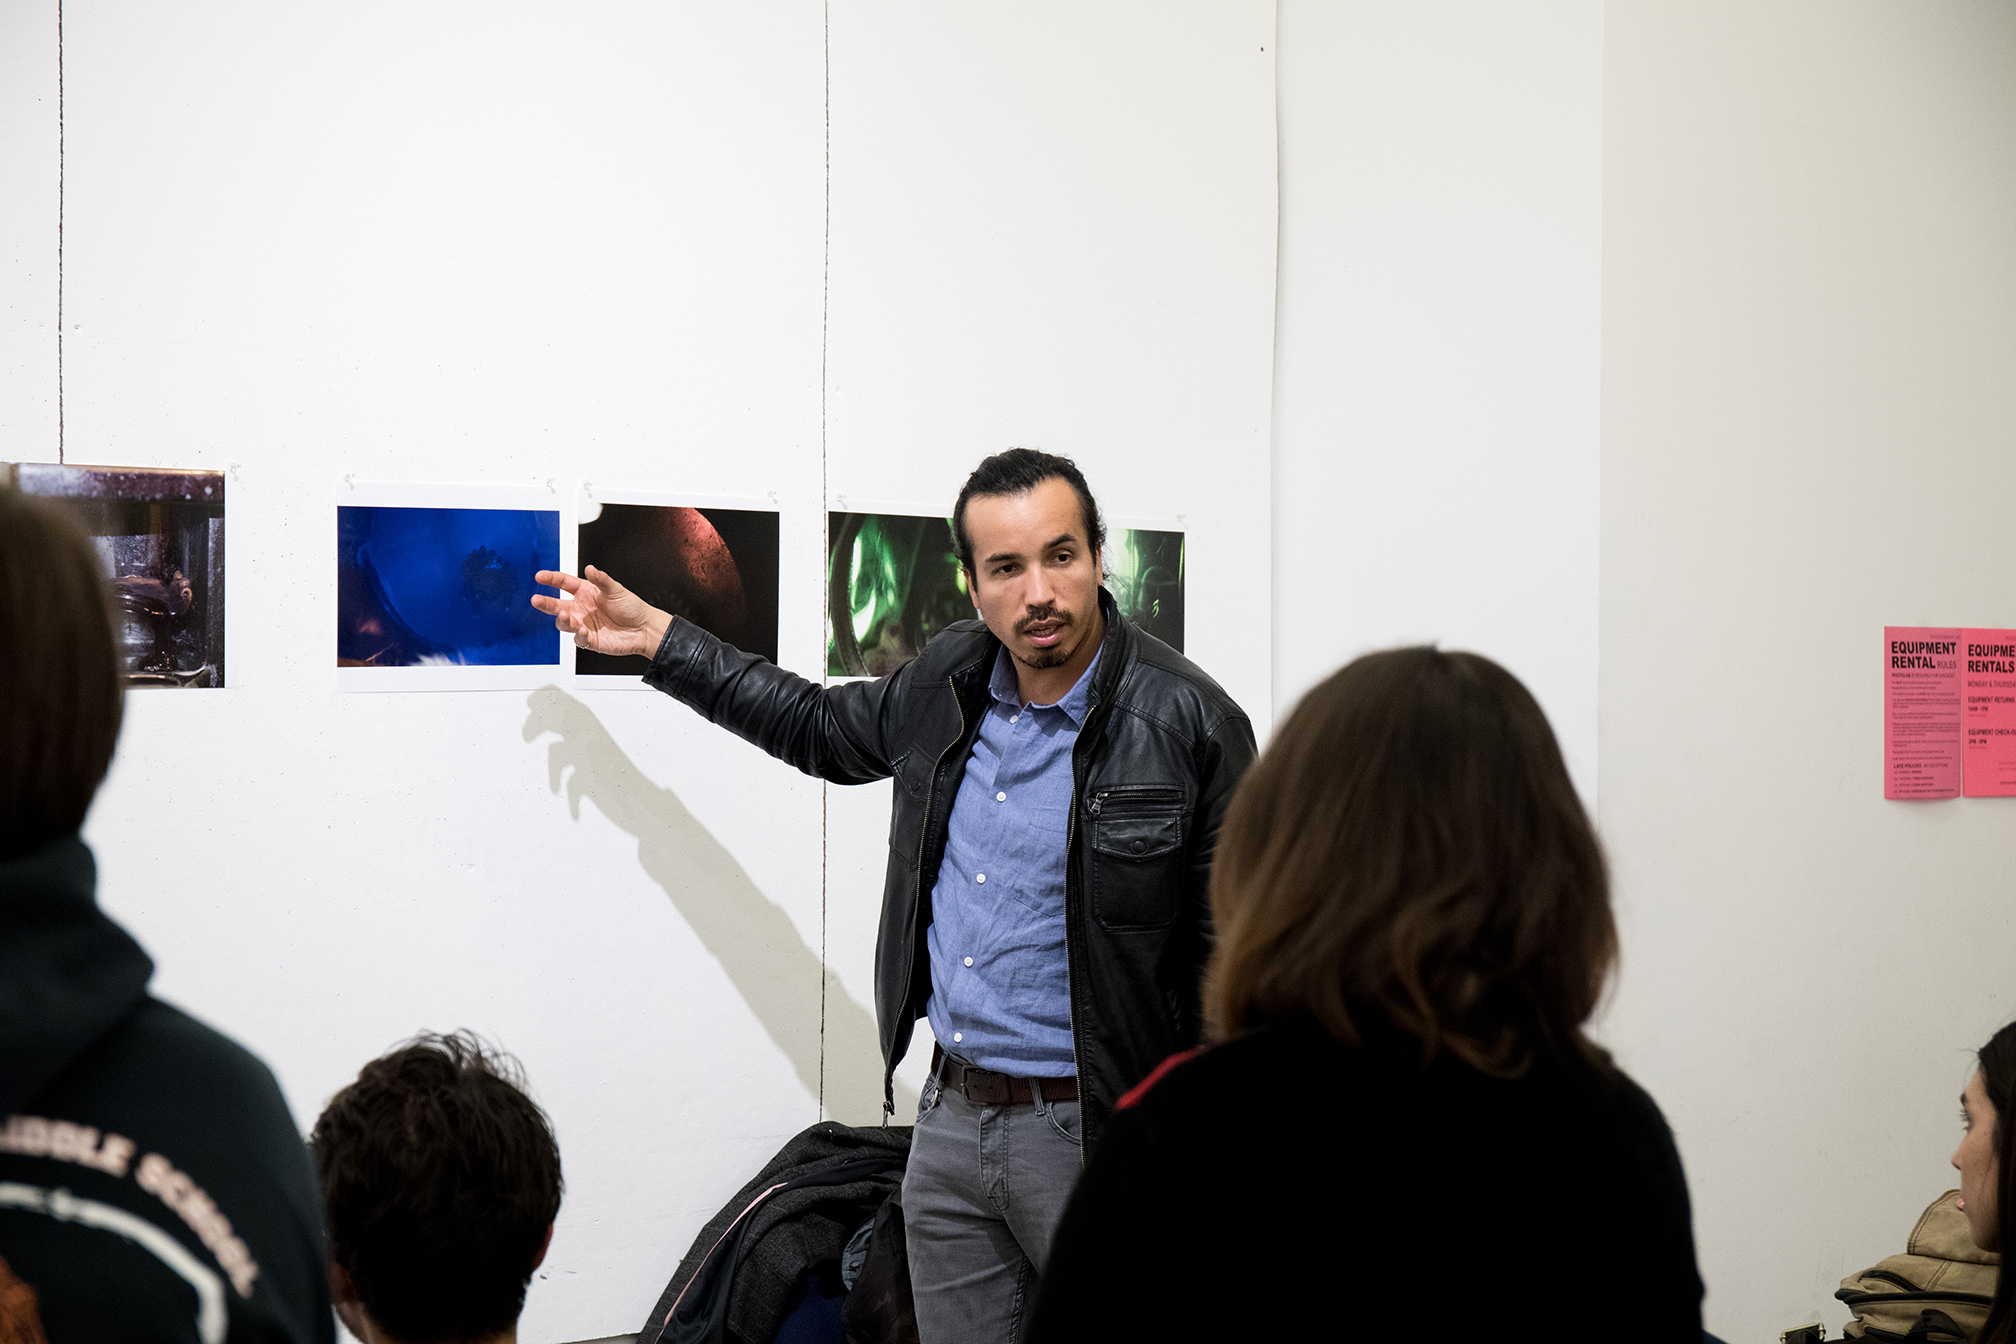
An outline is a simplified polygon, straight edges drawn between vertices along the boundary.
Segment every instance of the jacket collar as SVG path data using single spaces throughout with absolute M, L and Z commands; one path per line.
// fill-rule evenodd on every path
M 1091 714 L 1095 716 L 1103 706 L 1110 704 L 1117 694 L 1129 659 L 1133 653 L 1134 633 L 1106 588 L 1102 585 L 1099 591 L 1099 600 L 1105 620 L 1105 632 L 1096 676 L 1091 692 Z
M 154 965 L 137 943 L 95 905 L 95 862 L 87 845 L 72 835 L 0 865 L 0 1118 L 28 1103 L 142 999 Z

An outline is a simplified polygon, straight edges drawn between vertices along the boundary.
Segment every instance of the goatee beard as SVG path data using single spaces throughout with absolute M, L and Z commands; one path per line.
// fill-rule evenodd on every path
M 1042 621 L 1055 622 L 1062 634 L 1076 624 L 1070 614 L 1049 604 L 1031 611 L 1016 623 L 1015 631 L 1019 636 L 1029 625 Z M 1061 643 L 1028 657 L 1016 652 L 1015 658 L 1029 668 L 1040 670 L 1060 666 L 1067 662 L 1072 654 L 1063 648 Z

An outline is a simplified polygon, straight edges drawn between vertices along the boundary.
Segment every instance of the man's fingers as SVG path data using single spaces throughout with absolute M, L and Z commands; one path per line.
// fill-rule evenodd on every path
M 591 586 L 588 595 L 571 601 L 536 593 L 530 597 L 530 603 L 538 610 L 549 615 L 560 615 L 564 613 L 580 613 L 594 609 L 594 603 L 587 599 L 593 595 Z
M 559 588 L 570 594 L 576 594 L 583 584 L 583 580 L 562 571 L 542 570 L 535 573 L 535 583 L 542 586 Z
M 591 565 L 585 568 L 584 573 L 592 583 L 602 591 L 613 596 L 626 592 L 622 585 L 604 572 Z
M 580 602 L 564 602 L 560 599 L 541 595 L 533 595 L 530 600 L 534 607 L 545 614 L 554 616 L 556 629 L 568 633 L 578 633 L 584 629 L 578 618 L 584 604 Z

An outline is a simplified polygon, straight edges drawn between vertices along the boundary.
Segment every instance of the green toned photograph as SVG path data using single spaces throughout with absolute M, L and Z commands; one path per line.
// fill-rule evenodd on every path
M 830 512 L 827 586 L 828 674 L 832 676 L 883 676 L 910 660 L 947 624 L 975 616 L 949 519 L 926 516 Z M 1184 532 L 1118 528 L 1109 533 L 1104 556 L 1108 588 L 1124 616 L 1139 628 L 1181 652 L 1184 632 Z

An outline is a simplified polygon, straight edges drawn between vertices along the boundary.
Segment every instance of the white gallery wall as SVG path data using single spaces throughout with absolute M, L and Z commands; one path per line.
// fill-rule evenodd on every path
M 1584 797 L 1595 802 L 1602 63 L 1603 8 L 1597 0 L 1384 2 L 1285 0 L 1280 6 L 1281 257 L 1275 405 L 1275 700 L 1281 714 L 1313 683 L 1363 651 L 1429 641 L 1490 655 L 1526 681 L 1550 716 Z
M 828 791 L 658 696 L 571 683 L 518 692 L 347 695 L 334 690 L 334 510 L 344 479 L 537 484 L 565 508 L 575 486 L 774 498 L 781 515 L 780 662 L 823 675 L 824 510 L 853 502 L 944 509 L 979 456 L 1018 443 L 1076 455 L 1112 516 L 1187 528 L 1191 651 L 1266 725 L 1270 394 L 1276 194 L 1271 4 L 1022 6 L 1012 15 L 929 6 L 790 3 L 659 6 L 127 4 L 65 8 L 59 141 L 55 4 L 0 4 L 0 458 L 227 470 L 229 688 L 131 695 L 119 758 L 88 824 L 107 906 L 157 957 L 156 991 L 245 1042 L 272 1064 L 303 1127 L 362 1062 L 419 1029 L 475 1028 L 519 1055 L 560 1136 L 569 1189 L 553 1246 L 528 1298 L 525 1338 L 568 1341 L 634 1330 L 699 1226 L 793 1133 L 823 1116 L 870 1124 L 881 1115 L 869 972 L 887 831 L 887 787 Z M 63 331 L 60 439 L 55 354 L 60 168 Z M 929 1036 L 903 1070 L 912 1104 Z M 1239 626 L 1200 618 L 1242 606 Z
M 1817 1318 L 1837 1334 L 1848 1313 L 1831 1297 L 1843 1276 L 1898 1252 L 1922 1207 L 1953 1184 L 1958 1095 L 1975 1049 L 2016 1012 L 2010 953 L 2016 932 L 2016 800 L 1883 801 L 1881 633 L 1884 624 L 2016 625 L 2016 570 L 2003 543 L 2016 488 L 2016 11 L 2001 3 L 1676 3 L 1611 5 L 1606 34 L 1601 825 L 1613 860 L 1625 943 L 1621 985 L 1605 1034 L 1674 1123 L 1690 1179 L 1711 1330 L 1731 1340 L 1760 1340 Z
M 947 505 L 974 459 L 1011 443 L 1076 455 L 1113 516 L 1188 528 L 1190 650 L 1268 728 L 1302 691 L 1357 652 L 1420 639 L 1490 654 L 1528 682 L 1551 716 L 1613 859 L 1625 957 L 1601 1036 L 1667 1110 L 1690 1173 L 1710 1328 L 1736 1342 L 1824 1318 L 1840 1276 L 1898 1250 L 1915 1213 L 1945 1185 L 1967 1052 L 2016 1011 L 2002 968 L 2016 910 L 2007 864 L 2016 804 L 1882 802 L 1878 641 L 1883 623 L 2016 624 L 2016 579 L 1991 544 L 2016 484 L 2016 21 L 1999 2 L 1599 3 L 1595 0 L 1024 5 L 1010 11 L 895 3 L 608 7 L 123 5 L 65 9 L 60 158 L 54 0 L 0 2 L 0 460 L 69 460 L 229 468 L 231 688 L 132 696 L 120 760 L 90 824 L 110 907 L 156 953 L 157 987 L 272 1060 L 303 1125 L 361 1061 L 419 1027 L 475 1026 L 519 1053 L 561 1133 L 570 1187 L 552 1257 L 528 1300 L 530 1341 L 631 1331 L 696 1228 L 786 1137 L 821 1115 L 871 1122 L 878 1108 L 869 975 L 887 826 L 886 787 L 822 789 L 657 696 L 557 685 L 537 692 L 343 697 L 332 690 L 333 506 L 341 475 L 770 495 L 782 511 L 781 662 L 819 676 L 825 508 Z M 58 173 L 63 220 L 63 397 L 56 362 Z M 913 1095 L 929 1039 L 922 1025 L 898 1093 Z

